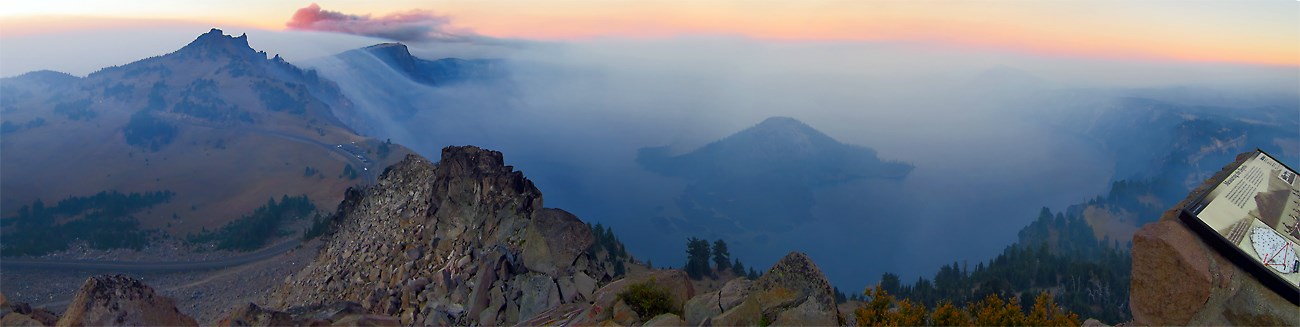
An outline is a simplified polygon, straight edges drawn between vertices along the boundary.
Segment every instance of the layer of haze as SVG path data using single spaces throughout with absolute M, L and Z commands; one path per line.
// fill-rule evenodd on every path
M 382 41 L 370 38 L 301 32 L 272 32 L 250 29 L 229 34 L 249 33 L 251 46 L 316 69 L 338 83 L 360 112 L 341 113 L 365 118 L 369 125 L 359 129 L 375 137 L 390 138 L 434 159 L 446 145 L 472 144 L 500 151 L 543 190 L 547 206 L 567 209 L 587 221 L 611 225 L 638 259 L 651 259 L 658 266 L 680 266 L 684 261 L 684 243 L 687 236 L 727 239 L 735 256 L 761 270 L 792 249 L 809 253 L 842 290 L 856 290 L 876 281 L 882 272 L 893 270 L 909 281 L 954 261 L 979 262 L 990 258 L 1015 240 L 1015 235 L 1044 205 L 1058 211 L 1104 192 L 1111 181 L 1114 159 L 1086 139 L 1057 130 L 1035 118 L 1099 99 L 1045 99 L 1064 89 L 1118 89 L 1195 85 L 1245 93 L 1294 92 L 1300 85 L 1294 68 L 1046 57 L 926 43 L 761 41 L 729 37 L 692 37 L 648 40 L 602 39 L 578 42 L 495 45 L 435 42 L 410 45 L 420 57 L 502 58 L 511 77 L 505 81 L 434 88 L 412 82 L 376 61 L 358 63 L 364 74 L 324 56 Z M 874 148 L 883 159 L 910 162 L 917 168 L 902 182 L 859 181 L 820 189 L 812 220 L 778 235 L 702 235 L 656 227 L 653 217 L 674 214 L 673 204 L 686 182 L 649 173 L 633 162 L 638 148 L 667 145 L 683 153 L 751 126 L 770 116 L 791 116 L 843 142 Z M 195 27 L 170 30 L 136 30 L 113 39 L 91 32 L 54 38 L 5 39 L 0 75 L 9 76 L 35 69 L 54 69 L 82 75 L 103 67 L 174 51 L 207 29 Z M 421 110 L 413 116 L 396 116 L 390 109 L 391 100 L 417 104 Z M 399 100 L 377 90 L 404 90 Z M 1060 107 L 1024 104 L 1061 103 Z
M 503 59 L 511 77 L 505 82 L 430 87 L 409 81 L 377 60 L 344 63 L 329 57 L 305 62 L 336 81 L 371 121 L 370 131 L 434 156 L 446 145 L 472 144 L 499 150 L 543 190 L 547 206 L 567 209 L 585 220 L 612 226 L 636 257 L 675 267 L 684 261 L 684 240 L 689 236 L 728 240 L 734 255 L 761 269 L 792 249 L 809 253 L 838 286 L 852 290 L 874 282 L 885 271 L 899 272 L 909 280 L 955 261 L 979 262 L 995 256 L 1045 206 L 1057 211 L 1105 192 L 1112 179 L 1113 159 L 1087 139 L 1058 130 L 1036 118 L 1098 99 L 1050 99 L 1057 91 L 1071 89 L 1101 90 L 1196 85 L 1236 92 L 1288 92 L 1300 85 L 1293 70 L 1270 67 L 1200 65 L 1183 63 L 1103 61 L 1053 58 L 910 43 L 827 42 L 766 42 L 724 36 L 633 41 L 613 39 L 497 48 L 488 55 Z M 917 169 L 902 182 L 858 181 L 819 189 L 812 220 L 782 234 L 708 235 L 664 228 L 655 217 L 676 215 L 675 201 L 687 182 L 650 173 L 634 163 L 638 148 L 667 145 L 684 153 L 753 125 L 770 116 L 793 116 L 843 142 L 877 149 L 882 159 L 914 163 Z M 435 60 L 458 44 L 432 43 L 411 45 L 416 55 Z M 415 116 L 395 115 L 389 110 L 394 101 L 421 104 Z M 1025 103 L 1060 103 L 1060 107 L 1029 106 Z M 403 90 L 400 97 L 383 90 Z

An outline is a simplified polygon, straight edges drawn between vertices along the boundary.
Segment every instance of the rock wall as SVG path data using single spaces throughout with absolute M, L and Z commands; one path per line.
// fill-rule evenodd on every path
M 1229 165 L 1189 194 L 1187 198 L 1165 213 L 1159 221 L 1143 226 L 1133 237 L 1130 304 L 1135 325 L 1245 325 L 1300 326 L 1300 308 L 1260 283 L 1253 275 L 1237 266 L 1221 254 L 1180 220 L 1178 216 L 1183 207 L 1196 200 L 1194 196 L 1210 188 L 1229 174 L 1235 163 Z M 1238 163 L 1251 158 L 1250 152 L 1237 156 Z

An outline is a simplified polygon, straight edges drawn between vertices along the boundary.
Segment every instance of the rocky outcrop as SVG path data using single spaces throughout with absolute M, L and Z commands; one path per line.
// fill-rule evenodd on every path
M 754 283 L 753 290 L 744 301 L 754 301 L 759 305 L 764 319 L 776 325 L 838 325 L 838 310 L 835 305 L 832 287 L 824 275 L 806 254 L 798 252 L 792 252 L 779 261 Z
M 717 291 L 704 294 L 691 300 L 685 307 L 685 320 L 688 325 L 698 325 L 702 323 L 719 326 L 771 324 L 780 325 L 839 325 L 841 320 L 830 283 L 808 256 L 798 252 L 792 252 L 779 261 L 757 280 L 751 282 L 744 279 L 733 279 Z
M 248 305 L 237 308 L 218 321 L 217 326 L 294 326 L 315 325 L 314 323 L 305 321 L 297 320 L 286 312 L 272 310 L 266 309 L 252 303 L 248 303 Z
M 753 288 L 753 281 L 743 278 L 736 278 L 726 282 L 720 290 L 702 294 L 688 301 L 684 307 L 684 319 L 688 325 L 698 325 L 703 322 L 741 304 Z
M 586 252 L 594 240 L 589 227 L 568 212 L 543 208 L 541 194 L 523 174 L 506 165 L 500 152 L 470 146 L 445 148 L 438 165 L 413 155 L 385 170 L 376 185 L 362 190 L 350 190 L 336 213 L 337 230 L 327 238 L 316 260 L 290 279 L 274 294 L 275 305 L 283 307 L 316 305 L 340 300 L 358 302 L 369 313 L 399 317 L 401 325 L 488 325 L 509 324 L 567 303 L 592 301 L 597 282 L 610 278 L 603 266 L 591 264 Z
M 634 274 L 612 282 L 594 292 L 590 302 L 565 305 L 545 310 L 518 324 L 524 326 L 559 325 L 579 326 L 596 325 L 610 323 L 624 326 L 638 324 L 653 317 L 640 317 L 618 296 L 632 285 L 651 282 L 658 289 L 668 294 L 675 309 L 680 312 L 682 306 L 695 295 L 694 287 L 686 273 L 680 270 L 657 270 Z
M 150 287 L 135 279 L 120 275 L 103 275 L 89 278 L 79 290 L 56 325 L 63 326 L 197 326 L 196 320 L 180 313 L 172 299 L 159 295 Z
M 252 303 L 235 309 L 217 322 L 217 326 L 396 326 L 401 325 L 397 318 L 382 315 L 368 314 L 359 304 L 352 302 L 337 302 L 329 305 L 324 305 L 292 308 L 287 311 L 279 311 L 261 307 Z
M 751 325 L 842 325 L 839 312 L 834 302 L 833 292 L 829 282 L 814 263 L 804 253 L 792 252 L 770 268 L 764 276 L 754 282 L 740 277 L 729 281 L 719 290 L 692 296 L 694 290 L 684 272 L 679 270 L 663 270 L 641 273 L 613 282 L 597 291 L 593 302 L 589 305 L 573 304 L 559 306 L 520 323 L 527 326 L 548 325 L 690 325 L 734 326 Z M 652 280 L 659 287 L 670 294 L 676 310 L 682 314 L 662 314 L 651 317 L 640 317 L 626 308 L 627 304 L 619 296 L 628 286 Z
M 1231 173 L 1230 164 L 1191 193 L 1189 197 L 1165 213 L 1158 222 L 1145 225 L 1133 236 L 1130 304 L 1135 324 L 1146 325 L 1300 325 L 1300 308 L 1263 285 L 1248 272 L 1242 269 L 1220 253 L 1180 220 L 1178 216 L 1183 207 L 1196 200 L 1194 196 L 1210 188 Z M 1251 158 L 1248 153 L 1237 156 L 1238 163 Z

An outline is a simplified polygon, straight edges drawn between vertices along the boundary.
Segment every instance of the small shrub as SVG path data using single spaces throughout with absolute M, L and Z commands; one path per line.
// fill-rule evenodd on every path
M 657 284 L 654 280 L 644 282 L 631 285 L 617 296 L 626 303 L 641 317 L 645 319 L 666 313 L 672 313 L 680 315 L 669 292 Z

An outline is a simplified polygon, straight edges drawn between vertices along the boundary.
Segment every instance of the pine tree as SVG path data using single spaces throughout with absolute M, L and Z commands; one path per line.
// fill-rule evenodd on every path
M 713 255 L 713 260 L 717 268 L 718 272 L 722 272 L 722 271 L 730 268 L 731 261 L 729 252 L 726 244 L 723 240 L 719 239 L 713 243 L 712 253 Z
M 684 269 L 692 279 L 697 280 L 710 273 L 709 257 L 711 253 L 708 241 L 692 237 L 687 240 L 687 262 Z
M 742 277 L 747 277 L 745 275 L 747 271 L 741 261 L 737 257 L 731 267 L 731 269 L 735 272 L 737 276 Z

